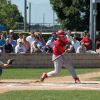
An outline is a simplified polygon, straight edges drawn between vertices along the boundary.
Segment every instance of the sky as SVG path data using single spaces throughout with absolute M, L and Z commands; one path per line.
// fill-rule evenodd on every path
M 43 19 L 45 23 L 52 23 L 53 25 L 53 11 L 51 5 L 50 6 L 50 1 L 48 0 L 27 0 L 27 4 L 28 6 L 30 1 L 31 3 L 31 22 L 34 23 L 43 23 Z M 22 14 L 24 17 L 24 0 L 11 0 L 12 3 L 17 5 L 19 10 Z M 27 22 L 29 19 L 28 15 L 29 17 L 28 11 L 27 9 Z M 56 18 L 56 15 L 54 15 L 55 16 L 54 19 Z

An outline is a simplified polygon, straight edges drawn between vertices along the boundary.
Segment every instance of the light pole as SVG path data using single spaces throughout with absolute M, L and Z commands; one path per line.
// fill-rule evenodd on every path
M 45 24 L 45 13 L 43 13 L 43 27 Z
M 31 29 L 31 2 L 29 2 L 29 33 Z
M 53 9 L 53 30 L 54 32 L 55 24 L 55 14 Z
M 94 50 L 94 52 L 96 48 L 95 44 L 95 40 L 96 30 L 96 1 L 94 0 L 90 0 L 90 25 L 89 29 L 90 33 L 90 36 L 92 40 L 92 50 Z
M 28 30 L 27 29 L 27 0 L 24 0 L 24 31 Z
M 53 26 L 55 23 L 55 14 L 53 9 Z

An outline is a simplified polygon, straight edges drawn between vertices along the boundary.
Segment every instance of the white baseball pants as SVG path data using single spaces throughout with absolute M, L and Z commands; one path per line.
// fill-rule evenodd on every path
M 63 56 L 62 56 L 60 57 L 54 61 L 54 70 L 50 72 L 47 73 L 48 78 L 49 77 L 53 76 L 57 76 L 60 72 L 62 67 L 63 66 L 68 69 L 68 70 L 74 79 L 75 77 L 76 79 L 77 75 L 72 65 L 69 63 L 68 58 L 66 58 Z M 52 57 L 53 61 L 57 56 L 55 55 L 53 55 Z

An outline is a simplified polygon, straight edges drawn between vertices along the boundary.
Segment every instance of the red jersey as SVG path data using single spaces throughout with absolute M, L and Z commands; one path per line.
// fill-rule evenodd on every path
M 68 42 L 68 40 L 63 41 L 59 40 L 56 40 L 53 48 L 53 54 L 58 56 L 59 55 L 60 55 L 65 51 L 64 48 Z
M 100 43 L 97 44 L 97 42 L 100 42 L 100 36 L 96 38 L 96 49 L 99 49 L 100 47 Z
M 84 46 L 88 49 L 86 50 L 91 50 L 92 48 L 92 42 L 90 38 L 88 37 L 83 37 L 83 40 L 82 38 L 81 42 L 86 43 L 87 43 L 89 44 Z

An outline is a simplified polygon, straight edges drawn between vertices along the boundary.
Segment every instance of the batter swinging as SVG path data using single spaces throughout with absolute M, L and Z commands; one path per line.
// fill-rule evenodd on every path
M 58 38 L 57 39 L 55 42 L 53 49 L 53 54 L 52 59 L 54 63 L 54 70 L 50 72 L 46 73 L 43 73 L 40 80 L 42 83 L 44 80 L 45 79 L 48 77 L 55 76 L 59 74 L 61 70 L 62 66 L 63 66 L 68 69 L 68 70 L 72 76 L 75 81 L 75 83 L 80 83 L 80 81 L 73 67 L 69 62 L 68 58 L 65 58 L 63 55 L 64 52 L 68 52 L 68 49 L 66 49 L 66 44 L 68 44 L 69 43 L 67 39 L 64 34 L 64 31 L 63 30 L 59 30 L 57 33 Z M 62 55 L 59 57 L 57 56 Z

